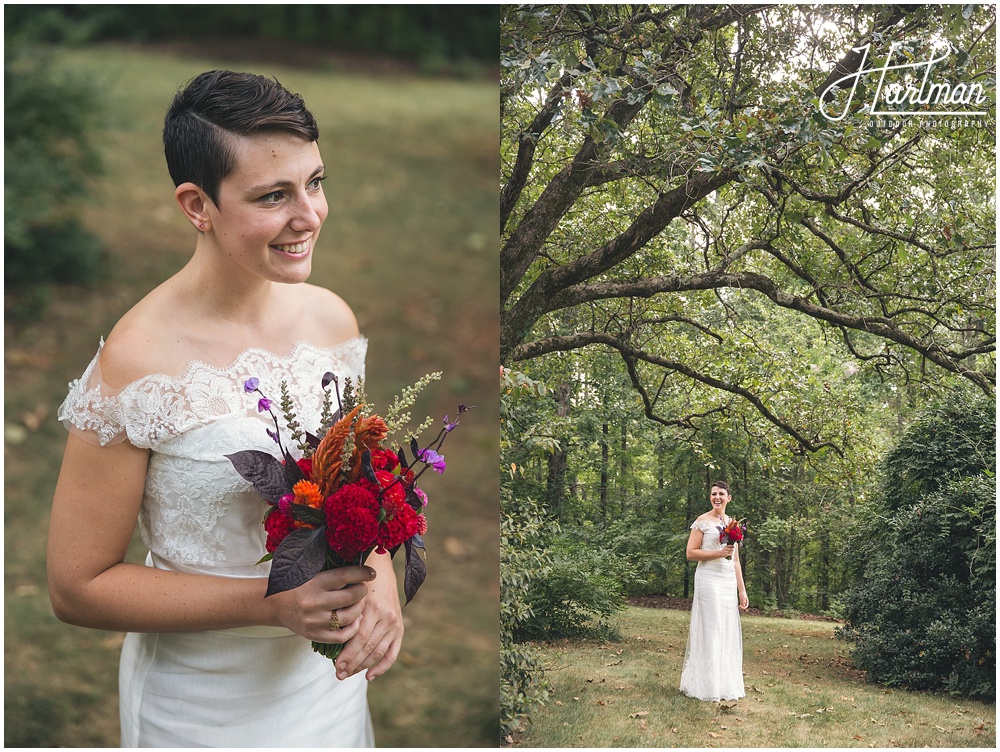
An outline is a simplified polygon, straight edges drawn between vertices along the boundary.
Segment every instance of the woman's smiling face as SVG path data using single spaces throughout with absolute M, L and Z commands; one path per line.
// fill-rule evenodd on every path
M 311 271 L 311 260 L 321 227 L 328 214 L 328 206 L 321 184 L 324 168 L 317 143 L 289 133 L 277 132 L 246 137 L 230 136 L 236 157 L 236 168 L 219 183 L 219 205 L 208 204 L 209 237 L 231 261 L 249 272 L 274 282 L 295 283 L 306 281 Z
M 710 500 L 713 509 L 720 515 L 725 513 L 725 509 L 731 498 L 729 492 L 719 486 L 712 486 L 710 493 Z

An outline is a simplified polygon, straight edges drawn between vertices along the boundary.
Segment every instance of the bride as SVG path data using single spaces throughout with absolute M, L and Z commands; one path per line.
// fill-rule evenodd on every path
M 724 511 L 731 499 L 728 485 L 721 481 L 713 483 L 710 493 L 711 510 L 702 515 L 692 524 L 686 551 L 687 560 L 697 562 L 689 633 L 680 685 L 682 693 L 697 699 L 715 701 L 739 699 L 745 696 L 742 668 L 742 635 L 738 608 L 745 610 L 749 605 L 739 557 L 738 545 L 720 545 L 720 532 L 730 519 Z
M 75 381 L 58 415 L 70 431 L 53 503 L 47 561 L 51 602 L 58 618 L 79 626 L 127 632 L 119 672 L 122 746 L 313 747 L 374 745 L 365 682 L 385 673 L 399 654 L 403 631 L 395 576 L 388 556 L 372 554 L 365 565 L 324 571 L 302 587 L 264 598 L 269 564 L 256 564 L 264 553 L 263 504 L 224 455 L 247 448 L 274 451 L 263 417 L 241 386 L 248 377 L 258 377 L 262 392 L 276 395 L 286 381 L 302 425 L 319 425 L 321 380 L 327 370 L 352 379 L 363 375 L 366 343 L 347 304 L 332 292 L 306 283 L 320 230 L 328 212 L 316 122 L 301 100 L 273 80 L 249 74 L 215 70 L 196 77 L 177 95 L 166 116 L 162 139 L 180 211 L 198 234 L 191 262 L 124 314 L 79 380 Z M 125 554 L 137 520 L 149 553 L 145 566 L 125 562 Z M 335 664 L 311 650 L 309 640 L 345 645 Z

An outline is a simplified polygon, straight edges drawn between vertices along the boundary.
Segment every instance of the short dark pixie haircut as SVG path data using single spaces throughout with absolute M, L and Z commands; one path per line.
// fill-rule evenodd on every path
M 731 495 L 731 492 L 728 484 L 724 481 L 715 481 L 711 483 L 711 487 L 716 487 L 720 488 L 724 490 Z
M 219 183 L 236 167 L 236 157 L 230 135 L 247 136 L 264 133 L 287 132 L 299 135 L 311 142 L 319 139 L 319 132 L 313 115 L 307 110 L 302 97 L 287 90 L 277 81 L 253 74 L 216 70 L 203 73 L 193 79 L 176 96 L 167 112 L 164 123 L 163 138 L 167 167 L 176 187 L 188 181 L 201 188 L 218 207 Z

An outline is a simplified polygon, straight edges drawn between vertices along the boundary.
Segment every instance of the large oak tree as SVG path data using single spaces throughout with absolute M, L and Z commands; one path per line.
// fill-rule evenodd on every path
M 862 75 L 830 90 L 839 79 L 887 60 L 927 61 L 945 40 L 953 47 L 929 74 L 934 81 L 981 86 L 994 112 L 995 9 L 965 6 L 588 5 L 584 6 L 507 6 L 502 9 L 501 359 L 507 365 L 555 353 L 598 347 L 619 354 L 650 418 L 671 425 L 696 425 L 701 415 L 749 406 L 805 451 L 840 447 L 844 440 L 825 412 L 802 400 L 802 374 L 811 342 L 841 349 L 843 372 L 819 377 L 890 379 L 899 383 L 960 377 L 991 394 L 995 384 L 995 183 L 993 118 L 868 117 L 862 108 L 872 100 L 878 76 Z M 797 345 L 787 336 L 791 327 L 803 338 Z

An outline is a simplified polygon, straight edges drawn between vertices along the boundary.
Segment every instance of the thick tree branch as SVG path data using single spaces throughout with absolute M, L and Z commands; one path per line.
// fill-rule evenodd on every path
M 995 380 L 987 375 L 969 368 L 962 361 L 962 353 L 949 350 L 930 339 L 915 336 L 889 318 L 857 315 L 829 308 L 789 293 L 767 276 L 752 272 L 710 272 L 698 275 L 648 278 L 634 281 L 612 281 L 578 285 L 564 290 L 549 300 L 550 311 L 601 299 L 635 297 L 647 298 L 663 293 L 729 288 L 754 290 L 764 295 L 777 305 L 839 327 L 866 332 L 907 347 L 947 370 L 967 378 L 988 394 L 993 394 Z M 511 357 L 516 360 L 524 359 L 525 344 L 511 349 Z
M 732 179 L 733 174 L 728 172 L 697 173 L 680 186 L 661 195 L 654 204 L 644 209 L 626 230 L 590 254 L 576 261 L 544 271 L 510 309 L 501 313 L 501 357 L 523 338 L 542 314 L 554 309 L 549 304 L 565 289 L 601 274 L 633 255 L 658 234 L 674 219 L 704 197 Z
M 501 192 L 500 209 L 500 226 L 502 232 L 514 207 L 519 199 L 529 177 L 538 140 L 551 123 L 560 108 L 564 98 L 564 92 L 568 90 L 573 80 L 572 74 L 568 71 L 562 75 L 551 89 L 546 100 L 527 129 L 521 132 L 518 137 L 518 151 L 513 169 Z
M 590 181 L 593 170 L 599 166 L 600 157 L 607 151 L 607 147 L 598 144 L 588 135 L 571 162 L 551 180 L 535 203 L 527 211 L 501 250 L 501 306 L 506 303 L 545 242 Z M 706 6 L 690 6 L 688 16 L 693 22 L 693 27 L 678 34 L 671 41 L 669 52 L 662 55 L 656 69 L 666 74 L 674 70 L 680 60 L 689 55 L 690 51 L 706 32 L 720 28 L 760 11 L 764 6 L 727 6 L 714 10 Z M 624 131 L 651 98 L 652 90 L 644 91 L 637 100 L 630 101 L 630 97 L 637 92 L 630 89 L 614 100 L 606 110 L 604 118 L 613 122 L 620 133 Z
M 555 352 L 575 350 L 589 345 L 602 344 L 613 348 L 621 354 L 627 365 L 630 359 L 634 361 L 639 360 L 680 373 L 688 378 L 714 388 L 739 396 L 751 404 L 766 419 L 793 438 L 806 450 L 813 453 L 828 446 L 843 457 L 843 450 L 833 442 L 808 439 L 795 427 L 772 412 L 758 396 L 740 385 L 727 382 L 704 373 L 686 364 L 636 349 L 621 339 L 613 335 L 599 332 L 583 332 L 578 334 L 551 337 L 519 347 L 515 359 L 524 360 Z

